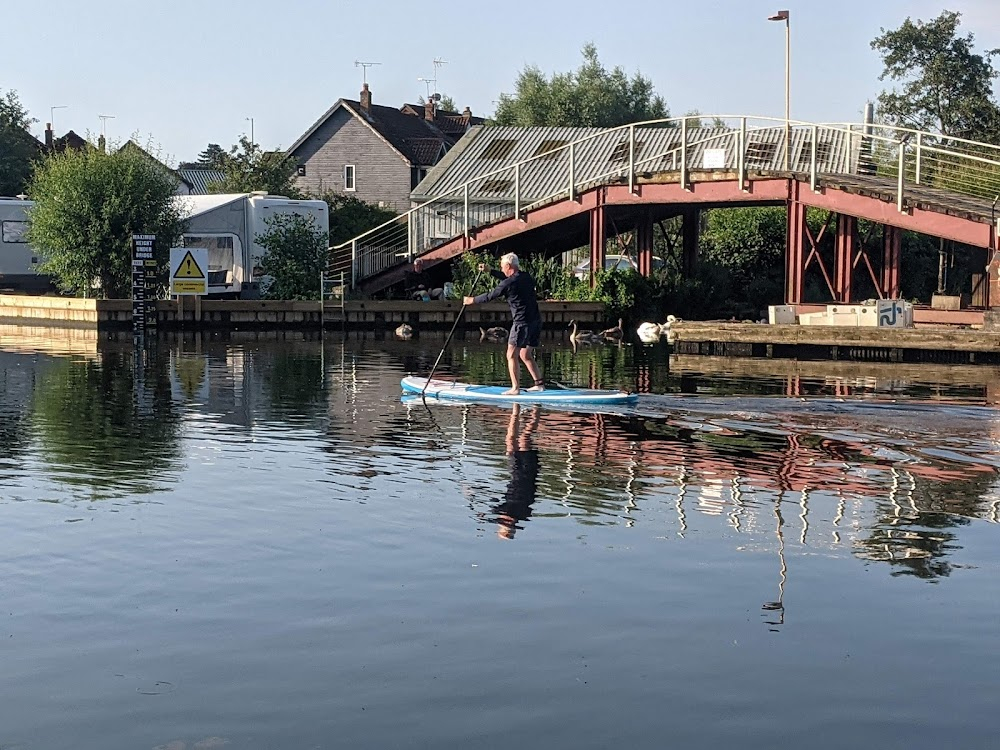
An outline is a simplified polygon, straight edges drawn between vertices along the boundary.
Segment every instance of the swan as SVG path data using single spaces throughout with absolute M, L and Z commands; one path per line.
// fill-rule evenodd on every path
M 623 328 L 623 320 L 619 317 L 617 326 L 602 331 L 600 335 L 606 339 L 616 341 L 621 341 L 624 335 Z
M 604 341 L 600 335 L 588 330 L 578 330 L 577 322 L 571 319 L 570 324 L 571 329 L 570 340 L 575 343 L 598 343 Z
M 497 342 L 505 340 L 508 338 L 508 332 L 506 328 L 502 327 L 493 327 L 486 329 L 480 327 L 480 341 L 488 340 Z
M 671 328 L 672 324 L 680 320 L 673 315 L 668 315 L 665 322 L 661 324 L 650 322 L 643 322 L 637 329 L 637 335 L 643 343 L 655 343 L 664 335 L 668 336 L 668 341 L 671 334 Z
M 413 335 L 413 329 L 411 325 L 404 323 L 395 328 L 395 335 L 402 339 L 410 339 Z

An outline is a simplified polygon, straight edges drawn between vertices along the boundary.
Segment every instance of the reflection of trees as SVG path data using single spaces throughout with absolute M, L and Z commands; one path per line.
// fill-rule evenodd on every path
M 64 483 L 89 487 L 98 496 L 156 491 L 164 472 L 173 469 L 179 456 L 179 418 L 172 404 L 167 358 L 151 353 L 137 370 L 134 351 L 119 348 L 102 352 L 97 360 L 60 359 L 39 378 L 34 392 L 32 413 L 41 449 L 54 476 Z
M 321 343 L 307 347 L 276 347 L 256 352 L 253 363 L 262 365 L 267 397 L 267 407 L 271 417 L 297 417 L 313 418 L 325 412 L 324 363 Z

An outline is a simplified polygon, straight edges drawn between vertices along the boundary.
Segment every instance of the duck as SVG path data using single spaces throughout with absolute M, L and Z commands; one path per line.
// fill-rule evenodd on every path
M 571 320 L 570 325 L 571 329 L 570 340 L 575 343 L 598 343 L 603 341 L 601 335 L 588 330 L 579 330 L 576 320 Z
M 413 329 L 411 325 L 404 323 L 395 328 L 395 335 L 402 339 L 410 339 L 413 335 Z
M 617 326 L 602 331 L 600 335 L 605 339 L 615 341 L 620 341 L 624 338 L 623 324 L 623 320 L 619 317 Z
M 506 328 L 502 327 L 493 327 L 486 329 L 480 327 L 480 342 L 485 340 L 497 342 L 506 340 L 508 336 L 508 332 Z

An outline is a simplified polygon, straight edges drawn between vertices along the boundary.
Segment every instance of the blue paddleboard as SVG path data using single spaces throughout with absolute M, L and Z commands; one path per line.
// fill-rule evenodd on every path
M 629 392 L 592 389 L 548 389 L 537 392 L 522 389 L 518 395 L 504 395 L 507 387 L 481 385 L 436 379 L 428 380 L 422 377 L 409 376 L 402 379 L 401 383 L 404 393 L 419 394 L 423 391 L 426 397 L 449 401 L 482 402 L 487 401 L 563 405 L 621 405 L 633 403 L 638 400 L 638 394 Z

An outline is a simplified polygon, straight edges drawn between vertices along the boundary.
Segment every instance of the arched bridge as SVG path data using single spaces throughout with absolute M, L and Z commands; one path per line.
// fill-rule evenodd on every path
M 911 230 L 984 249 L 984 271 L 974 291 L 981 304 L 999 303 L 996 206 L 1000 190 L 1000 147 L 932 133 L 868 123 L 821 124 L 763 118 L 699 116 L 643 122 L 610 129 L 480 126 L 472 129 L 423 180 L 413 193 L 414 207 L 402 215 L 331 250 L 330 272 L 347 272 L 354 288 L 370 294 L 400 281 L 415 256 L 434 264 L 478 248 L 552 254 L 589 245 L 592 268 L 602 268 L 609 237 L 629 232 L 640 272 L 649 273 L 652 262 L 654 227 L 668 217 L 684 216 L 682 241 L 686 267 L 692 264 L 697 242 L 697 211 L 704 208 L 770 205 L 787 206 L 786 303 L 802 302 L 806 272 L 821 274 L 833 301 L 850 302 L 857 274 L 867 275 L 881 297 L 899 296 L 900 231 Z M 804 219 L 810 206 L 831 211 L 826 227 L 814 235 Z M 836 232 L 832 262 L 818 251 L 825 232 Z M 872 221 L 882 232 L 858 233 L 858 218 Z

